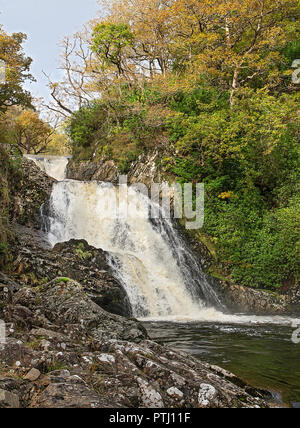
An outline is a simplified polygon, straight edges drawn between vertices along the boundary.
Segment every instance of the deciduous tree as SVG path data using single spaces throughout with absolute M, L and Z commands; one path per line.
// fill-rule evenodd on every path
M 15 33 L 9 36 L 0 26 L 0 60 L 4 61 L 5 67 L 5 82 L 0 84 L 0 110 L 5 111 L 8 107 L 16 105 L 31 106 L 31 96 L 28 91 L 24 90 L 23 85 L 26 80 L 34 80 L 29 71 L 32 60 L 24 54 L 22 46 L 23 43 L 26 39 L 26 35 L 22 33 Z

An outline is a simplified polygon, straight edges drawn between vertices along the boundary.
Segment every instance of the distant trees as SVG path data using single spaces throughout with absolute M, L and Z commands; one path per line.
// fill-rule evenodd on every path
M 65 38 L 62 44 L 62 57 L 61 68 L 64 72 L 64 78 L 59 82 L 49 82 L 54 103 L 50 106 L 53 110 L 57 109 L 64 117 L 70 117 L 73 111 L 87 105 L 107 92 L 114 82 L 141 86 L 147 81 L 176 75 L 182 79 L 187 78 L 190 84 L 202 78 L 208 79 L 214 85 L 218 85 L 220 90 L 228 92 L 231 106 L 234 105 L 238 91 L 245 87 L 267 87 L 273 90 L 290 91 L 295 90 L 290 77 L 292 73 L 290 60 L 293 43 L 298 50 L 296 41 L 299 37 L 299 24 L 300 10 L 298 0 L 220 0 L 101 0 L 102 16 L 88 23 L 82 32 L 75 34 L 73 38 Z
M 96 75 L 98 75 L 98 67 L 94 67 L 92 58 L 93 54 L 90 48 L 90 33 L 87 28 L 82 31 L 77 33 L 72 37 L 65 37 L 61 44 L 62 51 L 61 56 L 61 60 L 59 68 L 63 71 L 63 79 L 58 82 L 52 81 L 50 77 L 45 74 L 48 79 L 48 84 L 53 101 L 44 106 L 49 110 L 60 115 L 65 120 L 71 116 L 73 111 L 80 109 L 84 105 L 88 104 L 94 97 L 95 86 L 99 95 L 98 84 L 96 80 Z
M 213 0 L 179 0 L 174 2 L 173 7 L 177 38 L 175 56 L 179 62 L 181 55 L 192 64 L 196 73 L 209 75 L 211 79 L 218 80 L 220 86 L 230 91 L 230 102 L 233 106 L 236 91 L 245 85 L 256 86 L 280 87 L 286 80 L 282 72 L 285 65 L 281 53 L 288 43 L 297 39 L 299 30 L 299 3 L 294 0 L 246 0 L 242 1 L 234 0 L 221 1 Z
M 31 110 L 23 110 L 14 120 L 13 128 L 11 130 L 11 140 L 13 144 L 20 149 L 23 153 L 30 154 L 38 154 L 46 151 L 48 146 L 55 131 L 50 125 L 39 118 L 37 113 Z
M 126 48 L 132 47 L 134 42 L 134 36 L 130 29 L 126 24 L 120 23 L 116 24 L 110 23 L 102 23 L 95 26 L 92 36 L 92 50 L 97 56 L 103 64 L 103 67 L 108 66 L 115 66 L 120 77 L 128 71 Z
M 2 132 L 2 138 L 1 143 L 7 147 L 15 148 L 20 152 L 26 154 L 39 154 L 44 153 L 61 154 L 65 154 L 69 152 L 69 140 L 64 130 L 64 125 L 54 121 L 50 122 L 40 118 L 38 112 L 31 109 L 23 109 L 19 106 L 15 106 L 8 109 L 5 114 L 0 114 L 0 136 Z

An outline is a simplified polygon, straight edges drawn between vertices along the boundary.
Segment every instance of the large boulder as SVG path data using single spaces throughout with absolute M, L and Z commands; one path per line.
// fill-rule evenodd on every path
M 4 309 L 4 319 L 12 323 L 16 321 L 19 325 L 27 327 L 49 328 L 55 325 L 60 332 L 67 326 L 76 326 L 76 331 L 80 331 L 88 333 L 96 338 L 113 338 L 125 340 L 134 339 L 138 341 L 147 336 L 145 329 L 135 320 L 127 319 L 114 314 L 110 314 L 101 308 L 91 300 L 85 291 L 84 287 L 74 280 L 62 277 L 54 280 L 42 286 L 33 288 L 24 287 L 13 296 L 13 303 Z
M 96 303 L 109 312 L 125 316 L 131 316 L 131 310 L 127 295 L 122 286 L 113 276 L 111 269 L 107 262 L 107 255 L 104 251 L 96 249 L 88 245 L 86 241 L 80 241 L 72 240 L 68 242 L 58 244 L 52 249 L 49 245 L 44 234 L 24 227 L 16 227 L 16 240 L 14 268 L 15 272 L 14 277 L 19 281 L 31 286 L 37 286 L 50 281 L 59 276 L 63 276 L 77 281 L 82 283 L 89 297 Z

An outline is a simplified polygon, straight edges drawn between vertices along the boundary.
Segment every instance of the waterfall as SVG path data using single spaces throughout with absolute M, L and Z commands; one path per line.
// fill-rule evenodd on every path
M 128 295 L 134 316 L 140 318 L 191 318 L 198 317 L 200 312 L 209 306 L 222 307 L 216 294 L 210 286 L 192 254 L 190 253 L 174 228 L 170 219 L 164 219 L 160 208 L 158 218 L 150 220 L 149 215 L 152 202 L 144 195 L 132 188 L 128 188 L 128 206 L 122 199 L 122 190 L 107 183 L 83 182 L 67 180 L 54 185 L 51 198 L 49 225 L 49 240 L 52 245 L 72 239 L 84 239 L 92 246 L 103 249 L 109 253 L 108 261 L 115 275 L 123 285 Z
M 66 242 L 72 239 L 85 240 L 92 246 L 106 250 L 108 262 L 114 274 L 126 291 L 131 304 L 133 315 L 142 320 L 188 322 L 192 321 L 234 324 L 290 324 L 298 320 L 282 316 L 261 316 L 234 314 L 229 314 L 208 282 L 199 264 L 177 232 L 170 219 L 165 217 L 161 208 L 141 193 L 131 187 L 125 195 L 122 186 L 116 187 L 109 183 L 85 182 L 65 180 L 66 168 L 69 157 L 42 157 L 28 155 L 41 169 L 59 181 L 53 185 L 50 203 L 50 209 L 45 220 L 49 243 L 53 246 L 60 242 Z M 150 212 L 158 212 L 157 218 L 151 218 Z
M 39 168 L 49 176 L 57 180 L 57 181 L 61 181 L 65 179 L 66 175 L 66 170 L 70 157 L 48 156 L 29 155 L 25 155 L 26 158 L 33 161 Z

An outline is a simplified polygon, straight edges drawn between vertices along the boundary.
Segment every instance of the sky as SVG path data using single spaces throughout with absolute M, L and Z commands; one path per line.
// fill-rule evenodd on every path
M 0 24 L 7 33 L 18 32 L 23 32 L 27 34 L 28 39 L 24 45 L 26 55 L 31 57 L 33 60 L 31 71 L 38 83 L 31 83 L 25 87 L 31 91 L 35 97 L 43 97 L 48 101 L 50 96 L 47 86 L 47 80 L 42 72 L 45 71 L 54 80 L 58 80 L 60 74 L 57 70 L 59 62 L 60 50 L 58 44 L 66 35 L 71 35 L 78 31 L 88 21 L 96 16 L 99 10 L 99 6 L 96 0 L 0 0 Z

